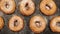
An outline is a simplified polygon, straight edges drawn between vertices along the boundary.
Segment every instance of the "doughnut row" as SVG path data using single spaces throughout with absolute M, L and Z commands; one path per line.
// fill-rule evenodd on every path
M 19 9 L 19 12 L 24 15 L 27 16 L 28 16 L 34 13 L 35 11 L 35 5 L 33 1 L 31 0 L 21 0 L 19 3 L 19 7 L 18 5 Z M 39 3 L 39 7 L 42 13 L 46 15 L 53 15 L 56 11 L 57 8 L 55 2 L 52 0 L 42 0 L 40 4 Z M 6 14 L 11 14 L 15 11 L 16 7 L 16 4 L 14 0 L 1 0 L 0 3 L 0 9 Z
M 35 16 L 34 16 L 30 19 L 29 26 L 32 32 L 33 31 L 35 33 L 39 33 L 43 32 L 46 28 L 47 24 L 46 19 L 45 21 L 44 17 L 37 15 Z M 32 15 L 35 11 L 35 7 L 36 9 L 34 2 L 31 0 L 21 0 L 19 3 L 18 9 L 19 7 L 19 12 L 23 15 L 27 16 Z M 39 3 L 39 8 L 43 14 L 48 15 L 48 16 L 53 15 L 56 11 L 57 8 L 55 2 L 52 0 L 42 0 L 40 4 Z M 24 19 L 22 17 L 15 15 L 14 15 L 9 19 L 8 24 L 8 28 L 12 31 L 17 32 L 23 29 L 25 24 L 24 23 Z M 0 9 L 3 13 L 7 14 L 11 14 L 15 12 L 16 6 L 16 4 L 14 0 L 0 0 Z M 50 27 L 51 31 L 56 32 L 60 32 L 60 16 L 59 16 L 52 18 L 50 22 Z M 4 26 L 4 20 L 0 15 L 0 31 Z
M 39 33 L 43 32 L 46 28 L 47 24 L 47 22 L 44 18 L 44 17 L 37 15 L 32 17 L 31 18 L 29 24 L 29 26 L 32 32 L 33 31 L 35 33 Z M 23 29 L 25 24 L 24 23 L 24 19 L 22 17 L 15 15 L 14 15 L 9 19 L 8 24 L 8 28 L 12 31 L 17 32 Z M 56 32 L 60 32 L 60 16 L 55 16 L 57 17 L 52 18 L 50 22 L 50 27 L 51 31 Z M 4 20 L 0 15 L 0 31 L 4 26 Z

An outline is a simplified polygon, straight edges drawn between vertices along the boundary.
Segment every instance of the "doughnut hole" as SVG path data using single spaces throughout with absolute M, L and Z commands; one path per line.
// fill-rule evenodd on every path
M 18 26 L 18 21 L 16 19 L 14 22 L 14 26 Z
M 45 7 L 48 11 L 49 10 L 51 9 L 51 5 L 50 7 L 47 3 Z
M 30 9 L 29 8 L 28 4 L 27 2 L 25 6 L 26 10 Z
M 8 10 L 9 6 L 9 3 L 7 2 L 6 1 L 5 6 Z
M 60 26 L 60 22 L 57 22 L 56 24 L 59 28 Z
M 35 21 L 36 27 L 40 28 L 41 24 L 40 21 L 36 21 L 36 23 Z

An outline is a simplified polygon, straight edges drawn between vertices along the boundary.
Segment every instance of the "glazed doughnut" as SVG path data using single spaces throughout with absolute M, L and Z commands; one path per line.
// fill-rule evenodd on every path
M 54 32 L 60 32 L 60 16 L 56 16 L 58 17 L 55 17 L 51 20 L 50 25 L 51 30 Z
M 43 14 L 48 15 L 53 15 L 56 11 L 57 8 L 56 5 L 53 0 L 43 0 L 40 4 L 40 9 Z
M 29 25 L 30 25 L 30 29 L 35 33 L 40 33 L 44 31 L 46 27 L 46 23 L 45 19 L 41 16 L 35 16 L 31 18 Z
M 20 31 L 22 28 L 23 30 L 24 25 L 23 20 L 21 17 L 14 15 L 9 21 L 8 26 L 9 24 L 9 29 L 15 32 Z
M 4 26 L 4 21 L 2 17 L 0 15 L 0 31 Z
M 32 14 L 33 12 L 34 14 L 35 6 L 32 0 L 23 0 L 20 2 L 19 9 L 21 13 L 22 14 L 26 16 L 28 16 Z
M 3 0 L 1 3 L 1 9 L 4 13 L 9 14 L 13 13 L 15 10 L 15 6 L 16 8 L 15 3 L 15 1 L 13 0 Z

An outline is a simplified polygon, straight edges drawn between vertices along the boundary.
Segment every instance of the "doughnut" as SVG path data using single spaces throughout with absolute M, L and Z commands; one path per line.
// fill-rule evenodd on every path
M 4 26 L 4 21 L 2 17 L 0 15 L 0 31 Z
M 40 33 L 44 31 L 46 27 L 46 23 L 45 19 L 41 16 L 35 15 L 37 16 L 33 16 L 30 20 L 29 26 L 31 30 L 35 33 Z
M 51 20 L 50 25 L 51 31 L 56 32 L 60 32 L 60 16 L 56 16 L 58 17 L 55 17 Z
M 10 14 L 14 12 L 15 10 L 15 6 L 16 8 L 15 3 L 15 1 L 13 0 L 3 0 L 1 3 L 1 10 L 6 14 Z
M 28 16 L 32 14 L 33 12 L 34 14 L 35 6 L 32 0 L 22 0 L 19 5 L 19 7 L 20 13 L 26 16 Z
M 23 19 L 19 16 L 15 15 L 13 16 L 12 16 L 11 20 L 10 18 L 8 25 L 10 26 L 8 26 L 10 30 L 16 32 L 22 30 L 24 26 Z
M 53 0 L 43 0 L 40 4 L 40 9 L 42 13 L 49 16 L 54 14 L 55 13 L 57 8 L 56 5 Z

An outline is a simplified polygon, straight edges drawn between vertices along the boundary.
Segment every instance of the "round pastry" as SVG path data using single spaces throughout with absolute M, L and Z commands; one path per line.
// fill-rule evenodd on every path
M 60 32 L 60 16 L 56 16 L 58 17 L 55 17 L 51 20 L 50 25 L 51 30 L 54 32 Z
M 0 15 L 0 31 L 4 26 L 4 21 L 2 17 Z
M 14 0 L 3 0 L 1 3 L 1 9 L 4 13 L 9 14 L 13 13 L 14 12 L 16 7 L 15 2 Z
M 56 11 L 57 8 L 56 5 L 53 0 L 43 0 L 40 4 L 40 9 L 43 14 L 48 15 L 53 15 Z
M 16 32 L 21 30 L 21 28 L 22 30 L 24 26 L 23 19 L 21 17 L 14 15 L 9 21 L 8 26 L 9 24 L 9 29 Z
M 31 18 L 29 25 L 30 25 L 30 29 L 34 32 L 36 33 L 40 33 L 44 31 L 46 27 L 46 23 L 45 19 L 41 16 L 35 16 Z
M 28 16 L 32 14 L 33 12 L 34 14 L 35 6 L 32 0 L 23 0 L 20 2 L 19 9 L 21 13 L 22 14 L 26 16 Z

